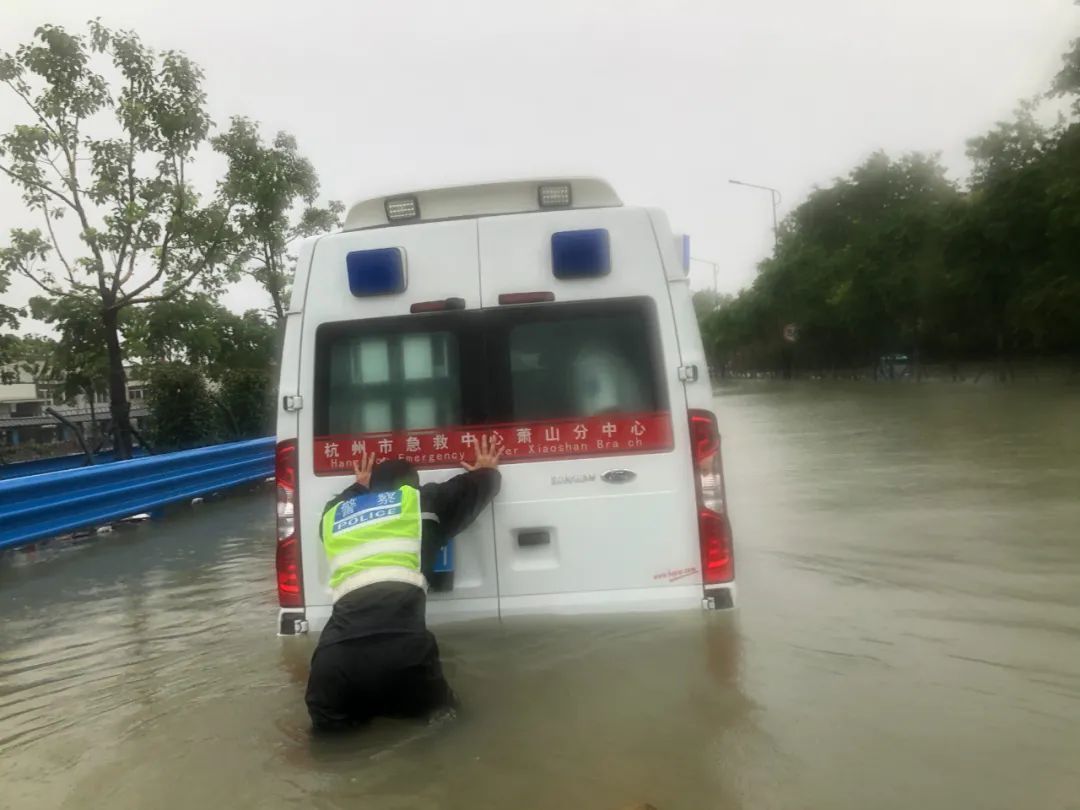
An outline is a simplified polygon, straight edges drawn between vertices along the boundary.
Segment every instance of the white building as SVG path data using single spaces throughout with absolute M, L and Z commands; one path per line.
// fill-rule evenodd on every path
M 77 441 L 73 431 L 45 409 L 51 409 L 80 428 L 86 438 L 94 443 L 107 431 L 110 420 L 110 399 L 106 393 L 97 393 L 92 404 L 86 395 L 80 394 L 70 401 L 64 401 L 59 397 L 60 383 L 38 381 L 24 368 L 12 365 L 0 368 L 0 447 L 13 448 L 28 444 L 45 444 L 70 443 L 77 449 Z M 139 431 L 144 427 L 148 413 L 145 397 L 147 385 L 140 381 L 128 381 L 128 392 L 132 422 Z

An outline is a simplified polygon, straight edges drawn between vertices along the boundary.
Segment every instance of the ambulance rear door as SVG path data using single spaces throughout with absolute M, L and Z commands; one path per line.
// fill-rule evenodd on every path
M 352 462 L 364 449 L 384 457 L 410 458 L 421 468 L 422 481 L 443 480 L 461 471 L 449 448 L 448 435 L 483 419 L 482 336 L 478 323 L 480 300 L 476 220 L 458 220 L 345 232 L 318 241 L 307 286 L 301 348 L 300 389 L 311 394 L 300 414 L 298 453 L 304 584 L 309 615 L 328 612 L 331 604 L 327 565 L 318 536 L 318 519 L 326 502 L 350 483 Z M 452 590 L 430 597 L 444 603 L 436 612 L 467 617 L 495 616 L 498 605 L 491 509 L 454 541 Z M 387 281 L 399 269 L 402 289 L 356 289 L 355 277 Z
M 503 488 L 493 511 L 501 612 L 571 611 L 686 606 L 701 603 L 701 581 L 694 482 L 678 346 L 663 267 L 648 216 L 641 209 L 609 208 L 497 217 L 480 220 L 480 264 L 491 388 L 488 407 L 504 449 Z

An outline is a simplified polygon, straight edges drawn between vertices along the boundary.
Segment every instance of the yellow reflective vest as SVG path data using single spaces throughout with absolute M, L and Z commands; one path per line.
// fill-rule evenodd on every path
M 322 517 L 321 534 L 330 569 L 330 584 L 335 602 L 347 593 L 369 584 L 392 581 L 408 583 L 426 589 L 426 581 L 421 571 L 422 520 L 419 490 L 405 485 L 396 491 L 361 494 L 337 503 L 326 510 Z

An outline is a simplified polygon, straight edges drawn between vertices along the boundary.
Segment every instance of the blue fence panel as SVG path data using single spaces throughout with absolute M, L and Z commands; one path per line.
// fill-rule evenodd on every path
M 73 454 L 11 463 L 0 465 L 0 480 L 30 475 L 34 475 L 82 467 L 86 466 L 86 457 L 84 453 Z M 112 450 L 94 454 L 95 464 L 112 463 L 116 460 Z M 142 457 L 146 455 L 145 449 L 138 448 L 133 451 L 134 457 Z
M 227 444 L 0 481 L 0 549 L 107 523 L 170 504 L 269 477 L 274 473 L 274 441 L 272 437 Z

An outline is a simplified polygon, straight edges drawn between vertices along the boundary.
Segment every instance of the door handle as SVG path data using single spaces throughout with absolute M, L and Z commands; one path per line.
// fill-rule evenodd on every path
M 524 548 L 533 547 L 550 544 L 551 538 L 549 531 L 546 529 L 529 529 L 517 532 L 517 540 L 518 546 Z

